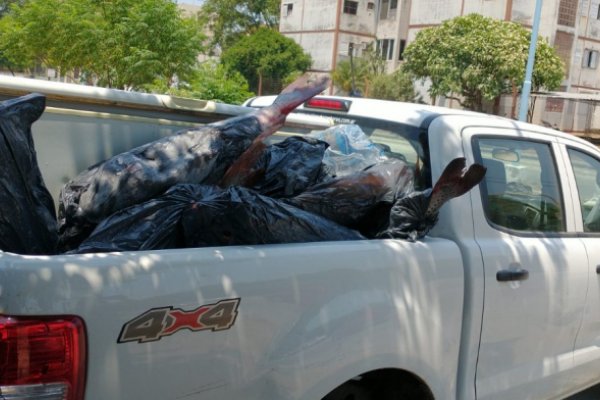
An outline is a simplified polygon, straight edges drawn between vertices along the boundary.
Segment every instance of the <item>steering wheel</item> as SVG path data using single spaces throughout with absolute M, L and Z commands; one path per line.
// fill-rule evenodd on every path
M 510 193 L 510 198 L 514 205 L 516 211 L 518 211 L 514 217 L 521 221 L 519 225 L 524 225 L 523 230 L 536 230 L 540 228 L 540 226 L 544 212 L 541 208 L 531 204 L 533 202 L 539 201 L 539 195 L 533 195 L 517 193 Z
M 528 227 L 533 228 L 539 228 L 542 216 L 543 213 L 541 209 L 528 204 L 523 206 L 523 212 L 527 221 Z

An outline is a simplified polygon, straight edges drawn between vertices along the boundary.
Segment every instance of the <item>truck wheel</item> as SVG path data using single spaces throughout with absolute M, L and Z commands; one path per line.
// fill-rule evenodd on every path
M 333 391 L 321 400 L 374 400 L 374 399 L 367 390 L 358 383 L 352 382 L 347 382 Z

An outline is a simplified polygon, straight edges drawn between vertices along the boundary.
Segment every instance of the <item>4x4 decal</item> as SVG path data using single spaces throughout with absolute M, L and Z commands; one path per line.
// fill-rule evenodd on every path
M 147 311 L 124 324 L 118 339 L 118 343 L 122 343 L 136 341 L 140 343 L 155 341 L 159 340 L 163 337 L 171 335 L 182 329 L 187 329 L 193 332 L 207 330 L 217 331 L 229 329 L 235 322 L 240 298 L 223 300 L 213 304 L 203 305 L 193 310 L 187 311 L 169 306 L 170 307 L 155 308 Z

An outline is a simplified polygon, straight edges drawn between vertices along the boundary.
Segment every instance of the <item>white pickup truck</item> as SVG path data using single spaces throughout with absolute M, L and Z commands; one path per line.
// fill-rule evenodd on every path
M 486 115 L 420 105 L 351 98 L 320 97 L 300 107 L 280 134 L 287 135 L 338 123 L 357 123 L 374 141 L 415 168 L 417 190 L 431 187 L 449 161 L 459 156 L 488 167 L 485 181 L 464 196 L 451 200 L 441 211 L 438 223 L 424 240 L 413 242 L 389 239 L 54 256 L 27 256 L 0 252 L 0 399 L 293 399 L 297 400 L 434 399 L 560 399 L 600 382 L 600 153 L 592 144 L 553 130 Z M 49 95 L 49 108 L 33 128 L 40 165 L 49 189 L 56 197 L 59 184 L 93 163 L 148 138 L 144 131 L 159 135 L 200 118 L 208 121 L 237 113 L 243 109 L 198 102 L 178 103 L 177 99 L 1 78 L 0 93 L 5 98 L 35 90 Z M 271 98 L 250 100 L 249 106 L 267 105 Z

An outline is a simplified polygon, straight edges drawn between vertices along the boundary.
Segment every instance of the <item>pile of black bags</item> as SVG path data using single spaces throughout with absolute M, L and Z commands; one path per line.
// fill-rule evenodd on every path
M 340 177 L 329 175 L 323 162 L 330 143 L 310 137 L 290 137 L 282 141 L 268 146 L 261 142 L 248 150 L 239 161 L 232 164 L 218 185 L 186 183 L 176 184 L 161 195 L 116 212 L 99 223 L 88 237 L 70 251 L 79 253 L 236 245 L 245 245 L 365 239 L 374 236 L 373 220 L 384 226 L 389 218 L 389 212 L 397 196 L 406 194 L 404 188 L 412 188 L 412 175 L 405 163 L 379 156 L 375 164 Z M 334 128 L 336 136 L 346 137 L 347 125 Z M 383 152 L 371 144 L 378 154 Z M 378 213 L 382 216 L 378 219 L 372 218 Z M 343 159 L 344 155 L 336 154 Z
M 45 106 L 43 95 L 30 95 L 0 105 L 0 250 L 24 254 L 47 254 L 145 250 L 210 246 L 267 244 L 393 237 L 415 240 L 426 234 L 436 221 L 437 211 L 428 210 L 432 190 L 414 193 L 412 170 L 401 160 L 387 158 L 381 148 L 370 142 L 356 125 L 343 125 L 306 137 L 292 137 L 267 146 L 256 132 L 258 128 L 248 128 L 248 119 L 239 119 L 196 131 L 189 131 L 142 146 L 93 166 L 65 185 L 61 193 L 57 219 L 52 199 L 44 184 L 37 164 L 30 125 L 41 116 Z

